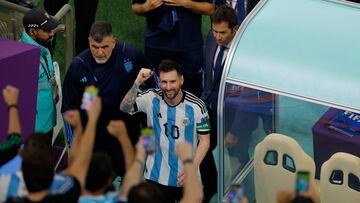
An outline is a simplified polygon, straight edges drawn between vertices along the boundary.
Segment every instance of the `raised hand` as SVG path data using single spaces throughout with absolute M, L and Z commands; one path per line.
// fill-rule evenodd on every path
M 153 71 L 149 69 L 145 68 L 142 68 L 139 72 L 137 77 L 135 81 L 135 82 L 137 85 L 141 85 L 142 83 L 148 79 L 153 75 Z
M 107 127 L 107 131 L 114 137 L 118 139 L 121 139 L 121 137 L 129 135 L 127 134 L 127 130 L 125 124 L 122 120 L 113 120 L 111 121 L 110 121 Z
M 185 142 L 179 142 L 175 147 L 175 154 L 183 161 L 188 159 L 192 159 L 192 148 L 190 144 Z M 180 172 L 178 175 L 177 182 L 177 186 L 183 186 L 185 182 L 185 174 L 184 172 Z
M 146 154 L 143 142 L 143 136 L 140 136 L 138 142 L 137 142 L 135 147 L 136 149 L 136 159 L 142 162 L 143 163 L 144 163 L 146 158 Z
M 5 101 L 5 102 L 8 106 L 13 105 L 17 105 L 18 101 L 19 91 L 16 87 L 9 85 L 7 85 L 3 90 L 3 97 Z
M 80 126 L 81 125 L 81 121 L 80 114 L 78 110 L 70 110 L 65 113 L 64 118 L 71 126 L 75 127 L 75 128 Z
M 101 98 L 97 96 L 94 96 L 94 99 L 92 104 L 89 109 L 90 110 L 87 110 L 88 115 L 89 119 L 93 119 L 97 120 L 101 112 L 102 107 L 101 102 Z
M 181 143 L 176 144 L 175 149 L 175 154 L 183 161 L 189 159 L 191 159 L 193 155 L 192 156 L 193 151 L 192 153 L 192 147 L 189 143 L 183 142 L 179 142 Z

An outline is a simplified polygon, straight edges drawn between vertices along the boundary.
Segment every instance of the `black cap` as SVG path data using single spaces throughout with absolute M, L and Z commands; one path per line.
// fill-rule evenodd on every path
M 59 24 L 59 22 L 52 17 L 44 10 L 40 8 L 34 8 L 32 9 L 26 13 L 23 19 L 23 24 L 24 28 L 30 28 L 41 29 L 49 31 L 55 29 Z

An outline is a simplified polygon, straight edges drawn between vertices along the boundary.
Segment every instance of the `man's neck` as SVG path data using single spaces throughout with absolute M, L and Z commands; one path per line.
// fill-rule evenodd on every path
M 41 190 L 43 191 L 29 193 L 28 195 L 28 199 L 34 202 L 37 202 L 43 200 L 48 194 L 48 190 Z
M 174 99 L 170 99 L 166 97 L 164 97 L 166 103 L 171 106 L 175 106 L 179 104 L 181 101 L 183 97 L 183 93 L 184 95 L 182 88 Z
M 232 39 L 226 44 L 224 46 L 229 49 L 230 48 L 234 38 Z

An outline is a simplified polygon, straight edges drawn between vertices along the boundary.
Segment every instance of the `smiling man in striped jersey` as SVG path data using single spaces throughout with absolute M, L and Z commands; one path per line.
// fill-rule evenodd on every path
M 142 93 L 138 93 L 141 84 L 154 74 L 150 69 L 141 69 L 133 85 L 120 104 L 120 110 L 130 113 L 143 112 L 147 113 L 147 125 L 153 127 L 157 145 L 155 153 L 147 156 L 144 173 L 146 180 L 160 187 L 170 202 L 180 201 L 182 194 L 182 187 L 184 183 L 184 163 L 191 162 L 198 168 L 210 146 L 210 131 L 209 118 L 205 104 L 198 98 L 192 94 L 181 89 L 184 79 L 182 74 L 180 65 L 173 61 L 169 60 L 162 60 L 158 68 L 159 83 L 160 89 L 150 89 Z M 174 150 L 176 143 L 185 141 L 191 144 L 195 153 L 193 158 L 183 162 L 176 157 Z

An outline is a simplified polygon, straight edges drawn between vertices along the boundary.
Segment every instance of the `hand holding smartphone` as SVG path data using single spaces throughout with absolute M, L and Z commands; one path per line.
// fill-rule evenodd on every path
M 243 185 L 239 184 L 232 184 L 231 186 L 230 184 L 230 189 L 228 194 L 227 197 L 228 203 L 239 203 L 241 200 L 244 193 L 244 189 Z
M 296 195 L 298 195 L 303 192 L 307 192 L 309 190 L 310 180 L 310 175 L 309 171 L 299 171 L 297 172 L 296 185 L 295 184 L 296 191 Z
M 145 150 L 147 154 L 153 154 L 155 152 L 156 148 L 156 144 L 154 132 L 153 128 L 149 127 L 146 127 L 141 129 L 141 133 L 143 137 L 143 143 Z
M 85 91 L 84 91 L 82 100 L 81 109 L 88 110 L 89 110 L 94 100 L 94 96 L 98 95 L 98 88 L 96 88 L 96 87 L 92 85 L 90 86 L 85 87 Z

